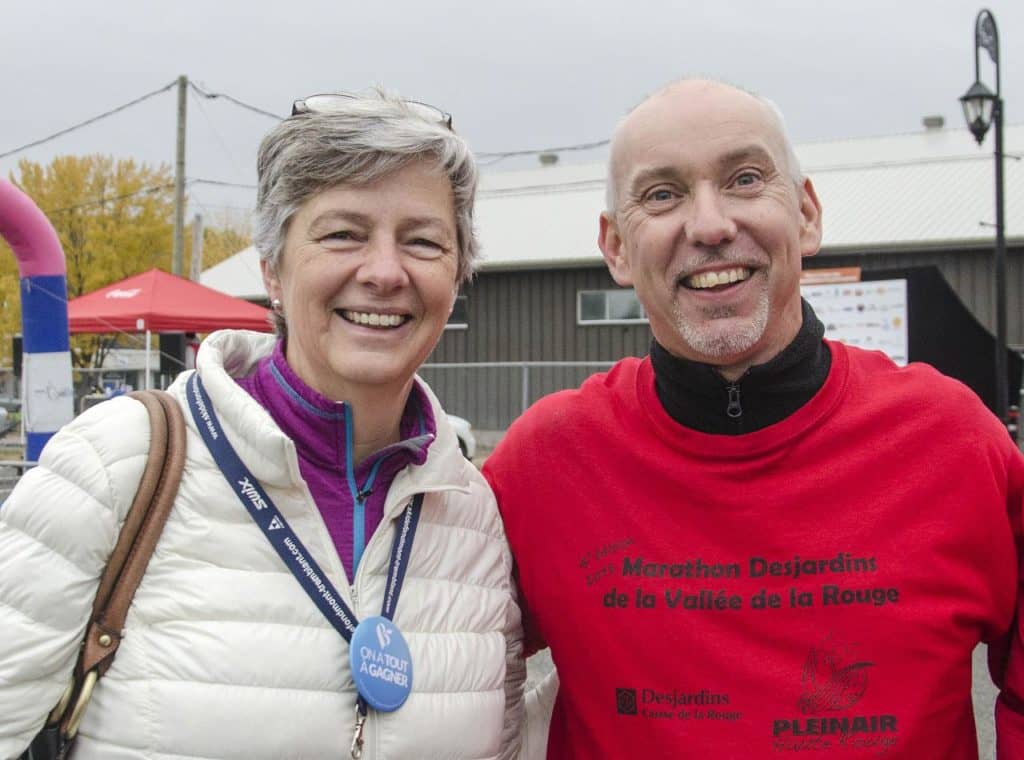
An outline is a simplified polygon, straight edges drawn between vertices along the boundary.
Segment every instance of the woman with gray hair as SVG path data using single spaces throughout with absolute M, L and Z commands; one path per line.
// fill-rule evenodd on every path
M 512 563 L 493 496 L 478 472 L 464 459 L 438 400 L 415 373 L 439 340 L 461 284 L 471 275 L 476 249 L 471 215 L 477 174 L 468 146 L 452 131 L 450 117 L 432 107 L 379 93 L 367 96 L 319 95 L 295 102 L 292 115 L 269 133 L 259 149 L 256 239 L 277 336 L 226 330 L 209 335 L 198 352 L 196 371 L 182 374 L 170 388 L 188 420 L 186 466 L 178 497 L 128 615 L 118 656 L 86 709 L 72 756 L 76 758 L 512 758 L 518 752 L 523 708 L 520 616 L 511 579 Z M 146 411 L 132 399 L 121 397 L 87 411 L 55 436 L 0 513 L 0 757 L 15 757 L 27 746 L 68 681 L 96 585 L 139 479 L 148 446 Z

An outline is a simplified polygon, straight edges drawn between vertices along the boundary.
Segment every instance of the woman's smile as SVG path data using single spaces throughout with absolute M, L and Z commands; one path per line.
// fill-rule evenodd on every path
M 406 323 L 411 317 L 407 314 L 357 310 L 336 309 L 335 313 L 342 317 L 345 321 L 358 325 L 379 329 L 391 329 L 399 327 Z

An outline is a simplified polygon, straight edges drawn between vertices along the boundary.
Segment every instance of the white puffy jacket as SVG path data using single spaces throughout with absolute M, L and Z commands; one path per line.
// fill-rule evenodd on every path
M 188 425 L 188 460 L 178 498 L 132 605 L 116 661 L 98 685 L 81 727 L 74 760 L 146 758 L 332 759 L 348 757 L 355 719 L 355 696 L 346 643 L 319 612 L 234 495 L 197 432 L 185 404 L 183 375 L 170 389 L 182 405 Z M 396 476 L 387 498 L 383 522 L 369 542 L 351 587 L 299 470 L 294 446 L 263 409 L 233 381 L 272 349 L 273 337 L 229 330 L 211 335 L 198 354 L 198 370 L 229 440 L 359 618 L 379 614 L 396 517 L 416 492 L 427 494 L 395 620 L 409 642 L 414 668 L 413 693 L 397 713 L 369 715 L 365 735 L 365 759 L 513 758 L 518 751 L 523 707 L 520 617 L 511 582 L 511 560 L 493 496 L 479 473 L 461 457 L 454 434 L 431 392 L 438 432 L 424 465 L 407 467 Z M 90 409 L 58 433 L 0 510 L 0 758 L 15 757 L 24 749 L 67 684 L 98 581 L 140 477 L 148 446 L 148 418 L 141 403 L 122 397 Z

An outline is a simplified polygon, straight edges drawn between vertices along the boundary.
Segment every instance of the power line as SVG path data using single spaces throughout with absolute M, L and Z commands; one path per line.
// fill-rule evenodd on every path
M 241 174 L 241 171 L 233 153 L 213 123 L 203 104 L 203 99 L 198 95 L 197 90 L 193 88 L 192 96 L 195 102 L 197 108 L 203 116 L 210 130 L 220 145 L 223 153 L 234 167 L 236 174 Z
M 246 207 L 220 203 L 213 203 L 205 202 L 197 195 L 193 189 L 189 197 L 190 202 L 193 202 L 199 206 L 210 219 L 214 218 L 213 213 L 209 210 L 214 209 L 243 212 L 247 215 L 251 215 L 253 211 L 252 207 Z
M 541 154 L 590 150 L 606 146 L 611 142 L 608 138 L 599 141 L 547 148 L 491 152 L 481 152 L 475 154 L 478 159 L 490 159 L 486 165 L 490 165 L 506 158 Z M 191 80 L 189 85 L 197 93 L 208 99 L 223 98 L 241 107 L 254 112 L 281 121 L 283 117 L 247 103 L 225 93 L 214 93 L 205 90 Z
M 213 218 L 210 209 L 218 209 L 235 212 L 241 212 L 250 216 L 253 212 L 253 208 L 249 207 L 218 203 L 204 203 L 192 196 L 200 206 L 202 208 Z
M 95 199 L 64 207 L 52 209 L 43 209 L 44 214 L 54 214 L 67 212 L 79 209 L 102 205 L 121 200 L 126 200 L 139 195 L 150 194 L 164 190 L 173 189 L 174 183 L 166 183 L 164 184 L 142 188 L 136 191 L 115 196 L 105 196 Z M 186 180 L 186 185 L 202 184 L 249 189 L 255 189 L 255 186 L 207 179 L 196 178 Z
M 197 93 L 207 99 L 213 99 L 222 98 L 236 105 L 261 115 L 281 121 L 284 117 L 252 105 L 225 93 L 217 93 L 206 91 L 194 82 L 190 81 L 190 87 Z
M 43 138 L 26 144 L 0 154 L 1 159 L 45 143 L 94 123 L 124 110 L 171 89 L 177 85 L 177 79 L 167 85 L 101 114 Z M 508 158 L 536 155 L 546 153 L 556 153 L 591 150 L 609 145 L 610 140 L 604 140 L 545 148 L 502 151 L 476 152 L 476 158 L 483 161 L 482 166 L 489 166 Z M 206 99 L 224 99 L 240 107 L 263 116 L 281 121 L 284 117 L 253 105 L 226 93 L 208 91 L 189 79 L 189 87 L 198 95 Z M 252 188 L 253 186 L 202 180 L 198 180 L 207 184 Z
M 257 185 L 239 183 L 224 181 L 199 178 L 195 178 L 188 180 L 189 183 L 196 184 L 201 184 L 225 187 L 252 189 L 257 189 Z
M 587 190 L 601 190 L 605 184 L 605 180 L 601 178 L 589 178 L 580 180 L 572 180 L 557 182 L 550 182 L 542 184 L 507 187 L 508 188 L 483 189 L 479 191 L 479 198 L 508 197 L 512 196 L 575 192 Z
M 556 147 L 537 149 L 530 149 L 500 152 L 479 152 L 474 155 L 480 159 L 495 159 L 491 164 L 501 159 L 522 156 L 535 155 L 543 153 L 555 153 L 590 150 L 606 146 L 610 143 L 610 139 L 604 139 L 599 141 Z
M 167 91 L 178 84 L 176 80 L 161 88 L 146 94 L 129 102 L 48 136 L 0 154 L 0 159 L 10 156 L 30 148 L 40 145 L 89 125 L 140 103 L 150 98 Z
M 144 188 L 133 192 L 116 196 L 104 197 L 61 208 L 44 210 L 44 214 L 56 214 L 94 206 L 100 206 L 110 202 L 128 199 L 139 195 L 156 193 L 162 190 L 173 189 L 174 183 L 166 183 L 166 184 Z
M 507 158 L 540 154 L 549 152 L 554 153 L 590 150 L 606 146 L 611 142 L 608 138 L 599 141 L 547 148 L 475 153 L 476 157 L 480 159 L 493 159 L 488 164 Z M 216 93 L 205 90 L 190 79 L 190 87 L 197 93 L 208 99 L 223 98 L 243 108 L 279 121 L 286 118 L 245 102 L 226 93 Z

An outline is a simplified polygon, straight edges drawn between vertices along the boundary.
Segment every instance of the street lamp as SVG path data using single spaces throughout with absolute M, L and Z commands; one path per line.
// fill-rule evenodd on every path
M 997 23 L 989 10 L 983 9 L 977 15 L 975 25 L 975 81 L 960 100 L 968 127 L 980 146 L 991 124 L 995 124 L 995 225 L 996 231 L 995 254 L 996 328 L 996 355 L 995 359 L 996 387 L 995 414 L 1007 424 L 1008 384 L 1007 353 L 1006 255 L 1004 229 L 1003 130 L 1002 100 L 1000 96 L 999 49 Z M 994 64 L 996 87 L 994 93 L 980 81 L 980 51 L 983 47 Z

